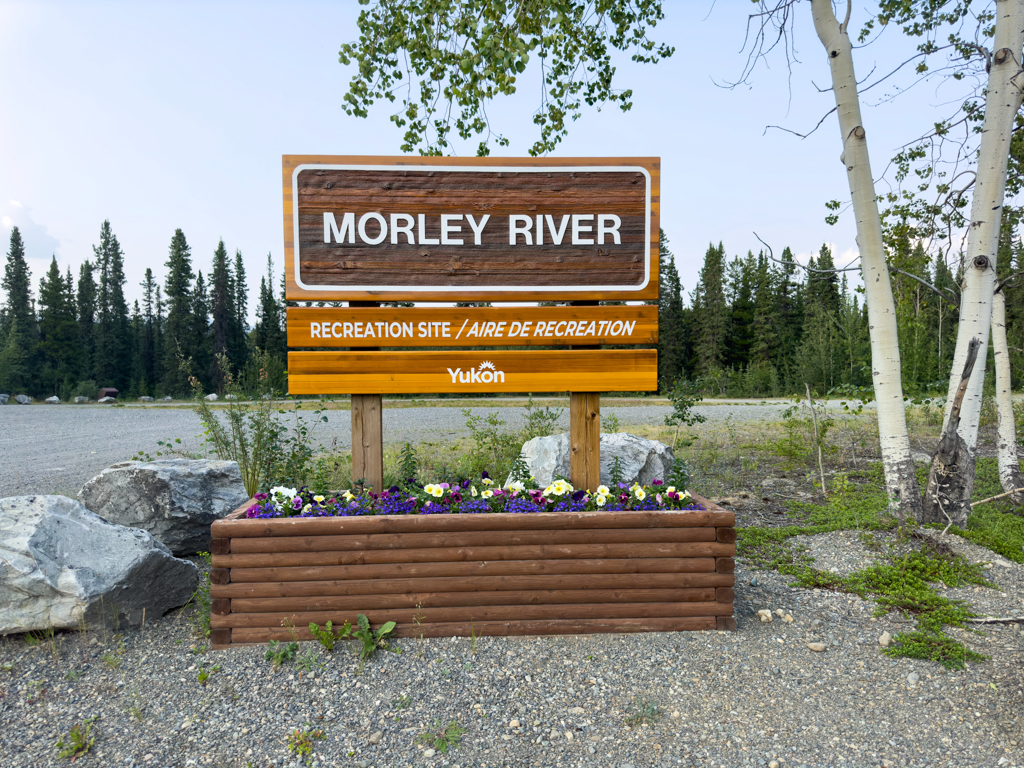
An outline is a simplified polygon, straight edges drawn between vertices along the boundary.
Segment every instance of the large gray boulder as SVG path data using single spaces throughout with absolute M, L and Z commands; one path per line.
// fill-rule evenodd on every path
M 73 399 L 75 404 L 83 404 L 89 402 L 89 398 L 85 396 L 77 396 Z
M 9 399 L 9 394 L 0 394 L 0 405 L 6 405 Z
M 86 509 L 80 502 L 63 496 L 24 496 L 0 498 L 0 635 L 53 628 L 112 627 L 141 624 L 144 612 L 153 619 L 187 602 L 199 586 L 201 573 L 193 563 L 173 557 L 169 550 L 144 531 L 112 525 Z
M 33 401 L 29 396 L 23 394 L 15 395 L 15 400 L 17 403 L 22 405 L 29 404 Z
M 674 456 L 671 448 L 657 441 L 650 440 L 628 433 L 602 434 L 600 439 L 601 479 L 602 484 L 610 484 L 615 459 L 618 458 L 623 480 L 629 484 L 636 482 L 647 486 L 655 479 L 664 480 L 670 471 L 674 462 Z M 570 477 L 570 441 L 567 432 L 557 435 L 533 438 L 522 446 L 522 453 L 540 488 L 547 487 L 557 476 Z
M 46 398 L 44 402 L 47 404 L 60 404 L 61 402 L 60 398 L 56 395 Z
M 210 549 L 210 526 L 212 522 L 230 513 L 248 500 L 237 463 L 232 461 L 171 459 L 146 462 L 123 462 L 109 467 L 84 485 L 77 496 L 87 508 L 110 522 L 147 531 L 177 555 L 189 555 Z
M 108 396 L 104 396 L 106 397 L 99 398 L 97 402 L 101 404 L 111 404 L 116 402 L 115 398 Z

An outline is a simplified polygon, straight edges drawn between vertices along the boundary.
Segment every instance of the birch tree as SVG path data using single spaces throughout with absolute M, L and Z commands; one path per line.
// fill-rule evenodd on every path
M 631 51 L 634 62 L 654 63 L 673 52 L 672 47 L 654 42 L 648 34 L 663 16 L 659 0 L 539 0 L 535 2 L 406 0 L 395 2 L 378 1 L 359 14 L 360 40 L 341 46 L 339 61 L 358 65 L 345 97 L 347 113 L 364 117 L 377 100 L 401 101 L 391 120 L 406 129 L 404 150 L 436 155 L 448 150 L 452 128 L 463 140 L 482 135 L 477 154 L 489 154 L 491 145 L 507 146 L 507 139 L 493 130 L 485 108 L 492 98 L 513 93 L 533 51 L 541 61 L 543 89 L 534 121 L 542 131 L 530 154 L 552 152 L 585 104 L 615 103 L 627 111 L 632 92 L 613 88 L 612 50 Z M 808 9 L 829 65 L 846 173 L 855 217 L 870 329 L 873 380 L 886 485 L 895 512 L 920 520 L 934 519 L 940 506 L 964 516 L 972 483 L 941 487 L 931 482 L 923 505 L 912 461 L 905 416 L 896 315 L 871 164 L 850 35 L 853 0 L 846 2 L 840 21 L 831 0 L 758 0 L 742 82 L 780 44 L 792 63 L 792 24 L 801 4 Z M 964 75 L 952 58 L 961 57 L 965 66 L 984 60 L 985 74 L 978 89 L 986 94 L 973 194 L 960 325 L 950 381 L 950 395 L 958 390 L 970 340 L 987 345 L 995 283 L 995 256 L 1013 120 L 1021 104 L 1020 78 L 1024 32 L 1024 0 L 996 0 L 993 11 L 974 12 L 970 0 L 881 0 L 861 28 L 862 41 L 876 25 L 899 24 L 906 35 L 925 38 L 915 57 L 918 74 L 925 75 L 927 57 L 946 49 L 952 57 L 945 72 L 955 79 Z M 984 372 L 981 364 L 964 388 L 958 434 L 966 449 L 940 468 L 949 475 L 973 468 Z M 973 39 L 962 33 L 969 21 L 977 21 L 978 32 Z M 937 42 L 936 34 L 949 26 L 948 40 Z M 947 427 L 954 417 L 952 396 L 946 416 Z

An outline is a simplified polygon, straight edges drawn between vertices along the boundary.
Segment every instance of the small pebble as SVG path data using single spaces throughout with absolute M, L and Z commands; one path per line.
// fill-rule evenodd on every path
M 816 642 L 807 643 L 807 648 L 814 652 L 819 653 L 826 651 L 826 646 L 824 643 Z

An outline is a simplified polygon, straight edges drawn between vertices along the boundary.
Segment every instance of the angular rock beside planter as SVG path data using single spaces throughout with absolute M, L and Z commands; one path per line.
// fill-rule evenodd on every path
M 145 531 L 113 525 L 87 510 L 80 502 L 61 496 L 23 496 L 0 499 L 0 635 L 55 628 L 112 627 L 140 624 L 144 609 L 150 618 L 156 618 L 188 601 L 199 585 L 200 572 L 193 563 L 174 558 L 168 550 Z
M 373 625 L 397 621 L 396 636 L 540 635 L 733 629 L 735 514 L 696 496 L 704 511 L 455 514 L 316 518 L 245 519 L 246 505 L 212 526 L 212 645 L 218 649 L 273 640 L 310 639 L 309 624 L 356 622 L 357 613 L 366 614 Z M 294 631 L 281 625 L 290 619 Z
M 623 480 L 629 484 L 636 482 L 649 486 L 655 479 L 663 481 L 671 471 L 674 461 L 672 449 L 660 442 L 623 432 L 601 434 L 600 441 L 601 482 L 606 485 L 611 483 L 615 460 L 619 458 L 619 467 Z M 540 487 L 548 486 L 557 476 L 570 477 L 570 437 L 568 433 L 554 435 L 534 438 L 522 445 L 521 453 Z
M 237 463 L 233 461 L 170 459 L 145 462 L 123 462 L 109 467 L 84 485 L 78 496 L 88 509 L 113 523 L 146 530 L 177 555 L 189 555 L 208 550 L 210 545 L 210 524 L 225 516 L 245 501 L 247 497 Z

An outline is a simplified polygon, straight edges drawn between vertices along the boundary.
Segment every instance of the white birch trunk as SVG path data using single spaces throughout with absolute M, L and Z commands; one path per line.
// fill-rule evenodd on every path
M 997 0 L 993 51 L 986 92 L 985 114 L 973 195 L 957 337 L 951 371 L 943 430 L 949 426 L 955 395 L 971 339 L 979 339 L 979 365 L 975 366 L 959 414 L 957 429 L 965 455 L 956 455 L 955 463 L 940 467 L 940 454 L 934 458 L 925 495 L 922 520 L 938 520 L 936 509 L 958 510 L 962 516 L 968 510 L 974 484 L 974 461 L 982 403 L 987 345 L 991 329 L 993 298 L 996 276 L 996 259 L 1013 122 L 1022 100 L 1021 56 L 1024 45 L 1024 0 Z
M 1011 137 L 1014 118 L 1021 105 L 1021 56 L 1024 45 L 1024 0 L 997 0 L 992 62 L 988 79 L 984 122 L 973 194 L 965 272 L 956 345 L 952 365 L 944 424 L 948 421 L 952 404 L 971 337 L 980 339 L 979 361 L 986 360 L 996 274 L 996 260 Z M 961 410 L 958 431 L 973 456 L 977 443 L 985 370 L 985 364 L 975 367 Z
M 1011 373 L 1008 347 L 1006 338 L 1005 297 L 1001 290 L 993 295 L 992 322 L 991 331 L 996 373 L 996 401 L 998 416 L 997 454 L 999 478 L 1003 491 L 1008 493 L 1024 488 L 1024 476 L 1020 468 L 1011 393 Z M 1014 493 L 1011 498 L 1017 505 L 1024 503 L 1024 493 Z
M 902 518 L 916 519 L 920 516 L 921 500 L 910 450 L 902 388 L 895 305 L 885 257 L 881 226 L 852 57 L 852 46 L 847 30 L 836 18 L 830 0 L 811 0 L 815 30 L 828 55 L 844 151 L 841 159 L 846 167 L 855 216 L 869 322 L 873 381 L 876 400 L 881 454 L 888 496 Z

